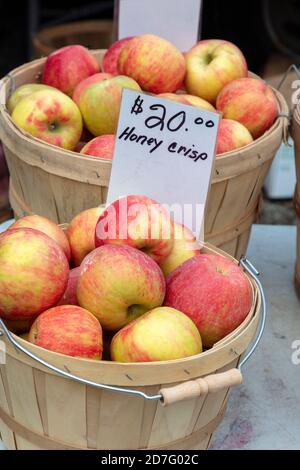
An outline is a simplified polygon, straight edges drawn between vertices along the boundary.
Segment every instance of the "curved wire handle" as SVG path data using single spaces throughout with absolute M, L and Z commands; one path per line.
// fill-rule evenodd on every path
M 63 377 L 77 382 L 86 385 L 101 389 L 107 390 L 114 392 L 124 393 L 141 397 L 147 400 L 163 401 L 163 394 L 150 395 L 138 390 L 112 386 L 93 382 L 64 371 L 49 363 L 29 351 L 18 342 L 7 328 L 0 317 L 0 324 L 2 331 L 0 329 L 0 337 L 5 335 L 9 341 L 15 348 L 17 350 L 22 352 L 29 357 L 50 370 Z M 266 316 L 267 312 L 266 307 L 266 301 L 262 285 L 258 279 L 259 273 L 249 260 L 243 256 L 239 263 L 245 270 L 256 282 L 262 298 L 262 315 L 259 329 L 255 339 L 250 349 L 240 363 L 238 368 L 240 370 L 252 355 L 257 347 L 260 341 L 264 331 L 266 320 Z

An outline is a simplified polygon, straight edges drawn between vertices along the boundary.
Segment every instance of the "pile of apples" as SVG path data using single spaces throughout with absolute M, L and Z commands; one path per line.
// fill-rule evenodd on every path
M 221 255 L 202 253 L 191 231 L 186 227 L 174 222 L 164 207 L 146 196 L 126 196 L 117 200 L 105 208 L 91 208 L 77 215 L 68 226 L 66 231 L 48 219 L 37 215 L 27 216 L 17 221 L 0 235 L 0 315 L 12 331 L 25 334 L 24 339 L 38 346 L 61 354 L 98 360 L 102 358 L 120 362 L 142 362 L 172 360 L 199 354 L 205 348 L 209 348 L 239 326 L 249 313 L 253 300 L 251 283 L 241 268 L 231 260 Z
M 222 40 L 203 40 L 199 42 L 187 52 L 183 54 L 172 44 L 163 38 L 149 34 L 124 38 L 114 43 L 103 56 L 102 71 L 94 56 L 85 48 L 79 45 L 74 45 L 61 48 L 50 55 L 45 63 L 40 84 L 26 84 L 18 88 L 8 100 L 7 107 L 15 123 L 30 134 L 46 142 L 60 147 L 109 160 L 113 158 L 114 144 L 121 99 L 123 89 L 142 90 L 164 98 L 197 107 L 222 113 L 216 151 L 219 155 L 247 145 L 265 133 L 272 125 L 278 114 L 278 104 L 272 89 L 261 80 L 248 77 L 248 67 L 242 52 L 232 43 Z

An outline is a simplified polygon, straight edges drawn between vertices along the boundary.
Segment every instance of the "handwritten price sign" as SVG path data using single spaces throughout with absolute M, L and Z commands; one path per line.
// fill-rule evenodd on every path
M 176 220 L 187 225 L 195 232 L 199 232 L 199 225 L 202 219 L 209 186 L 215 151 L 220 114 L 163 99 L 152 95 L 124 89 L 123 93 L 116 138 L 115 152 L 108 196 L 108 203 L 123 195 L 136 194 L 145 195 L 169 206 L 189 206 L 190 215 L 181 213 L 173 214 Z M 195 211 L 197 211 L 197 228 L 195 224 Z M 199 210 L 202 214 L 199 222 Z

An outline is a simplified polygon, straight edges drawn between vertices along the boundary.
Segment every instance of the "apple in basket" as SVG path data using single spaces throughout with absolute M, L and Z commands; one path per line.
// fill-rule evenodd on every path
M 192 231 L 183 225 L 178 223 L 174 223 L 174 241 L 173 245 L 172 250 L 168 256 L 159 264 L 165 276 L 166 277 L 179 266 L 187 260 L 200 253 L 200 247 L 196 240 Z
M 126 37 L 114 42 L 109 48 L 104 55 L 102 65 L 104 72 L 114 75 L 118 75 L 118 61 L 120 53 L 125 44 L 133 38 L 131 35 L 130 37 Z
M 95 230 L 98 219 L 105 209 L 101 207 L 95 207 L 83 211 L 73 218 L 68 227 L 66 232 L 71 249 L 71 258 L 74 265 L 79 266 L 87 254 L 88 254 L 95 249 Z
M 198 327 L 204 347 L 211 347 L 220 340 L 240 325 L 250 311 L 253 299 L 251 285 L 249 280 L 241 268 L 231 260 L 220 255 L 208 254 L 201 254 L 188 260 L 171 273 L 167 280 L 167 285 L 165 301 L 165 305 L 179 310 L 189 316 Z
M 143 90 L 153 93 L 160 93 L 173 92 L 180 88 L 184 79 L 186 68 L 183 54 L 172 44 L 168 41 L 158 36 L 149 34 L 144 34 L 133 38 L 124 45 L 119 55 L 118 66 L 119 73 L 131 77 L 137 82 Z
M 54 307 L 42 313 L 35 321 L 31 327 L 28 338 L 29 342 L 48 350 L 71 356 L 93 359 L 101 359 L 103 346 L 102 333 L 102 329 L 98 320 L 89 312 L 78 306 L 68 305 Z
M 162 272 L 157 263 L 144 253 L 130 246 L 106 245 L 92 251 L 83 261 L 77 287 L 77 297 L 79 305 L 94 314 L 99 320 L 103 328 L 107 330 L 117 330 L 149 310 L 162 305 L 165 293 L 165 280 Z
M 224 87 L 218 96 L 216 106 L 219 111 L 223 113 L 223 117 L 227 119 L 232 119 L 237 121 L 244 125 L 249 131 L 254 139 L 260 137 L 265 131 L 271 127 L 278 114 L 278 105 L 273 89 L 260 79 L 250 78 L 243 78 L 238 80 L 233 81 Z
M 47 309 L 57 304 L 64 292 L 67 286 L 69 271 L 68 261 L 61 247 L 53 240 L 42 232 L 29 228 L 18 228 L 4 231 L 0 236 L 0 317 L 11 320 L 24 320 L 34 318 Z
M 55 223 L 49 219 L 45 217 L 37 215 L 30 215 L 22 218 L 18 220 L 9 227 L 8 230 L 12 229 L 23 228 L 31 228 L 42 232 L 47 235 L 51 238 L 58 243 L 64 252 L 69 262 L 71 253 L 70 250 L 70 246 L 67 237 L 61 228 Z
M 188 51 L 185 55 L 186 66 L 185 87 L 188 93 L 198 96 L 214 104 L 219 93 L 225 85 L 235 79 L 247 76 L 248 71 L 246 61 L 240 49 L 233 44 L 227 41 L 216 39 L 207 39 L 199 42 Z
M 78 305 L 77 294 L 77 289 L 78 281 L 80 273 L 80 266 L 70 270 L 69 275 L 67 286 L 65 291 L 63 295 L 59 301 L 57 305 Z
M 197 108 L 204 109 L 206 109 L 210 111 L 216 112 L 216 110 L 212 104 L 205 100 L 196 96 L 185 94 L 167 93 L 163 93 L 159 95 L 159 97 L 167 99 L 184 104 L 193 106 Z
M 21 100 L 16 106 L 12 114 L 12 120 L 21 128 L 33 136 L 42 140 L 50 144 L 58 146 L 68 150 L 73 150 L 79 141 L 82 133 L 82 118 L 79 110 L 73 100 L 58 90 L 49 88 L 44 90 L 34 92 Z
M 79 103 L 80 97 L 83 91 L 87 88 L 93 84 L 100 83 L 104 80 L 109 79 L 107 78 L 112 78 L 112 74 L 108 73 L 101 73 L 101 72 L 90 76 L 79 83 L 74 90 L 72 98 L 79 107 Z
M 158 307 L 146 313 L 120 330 L 113 338 L 110 347 L 112 360 L 120 362 L 144 362 L 170 360 L 178 359 L 198 354 L 202 352 L 202 343 L 200 334 L 195 324 L 190 318 L 181 312 L 172 308 L 166 307 Z
M 123 89 L 140 90 L 140 88 L 137 82 L 131 78 L 124 76 L 117 76 L 109 79 L 103 80 L 88 87 L 81 93 L 79 100 L 79 107 L 82 114 L 85 126 L 94 136 L 114 134 L 116 131 L 122 94 Z
M 155 201 L 147 197 L 138 195 L 130 195 L 121 198 L 115 201 L 107 207 L 100 217 L 96 226 L 95 237 L 95 243 L 96 247 L 108 244 L 128 245 L 141 250 L 154 259 L 158 263 L 162 262 L 170 253 L 174 244 L 173 235 L 173 223 L 168 212 L 159 204 Z
M 71 45 L 60 48 L 49 55 L 46 60 L 43 70 L 42 79 L 42 83 L 49 85 L 58 89 L 70 96 L 72 95 L 76 86 L 86 78 L 99 72 L 100 68 L 94 56 L 84 47 L 80 45 Z
M 108 160 L 112 160 L 114 155 L 115 135 L 109 134 L 111 135 L 104 135 L 96 137 L 89 142 L 81 149 L 80 153 L 84 155 L 88 155 L 97 157 L 102 158 Z
M 8 110 L 11 115 L 13 111 L 17 104 L 24 98 L 28 96 L 37 91 L 39 91 L 47 89 L 53 89 L 53 87 L 38 83 L 28 83 L 30 84 L 25 84 L 17 88 L 12 94 L 8 100 L 6 104 Z
M 218 129 L 217 146 L 216 151 L 217 155 L 237 149 L 245 146 L 253 142 L 253 138 L 247 128 L 240 123 L 236 121 L 229 119 L 222 119 L 220 122 L 219 131 Z

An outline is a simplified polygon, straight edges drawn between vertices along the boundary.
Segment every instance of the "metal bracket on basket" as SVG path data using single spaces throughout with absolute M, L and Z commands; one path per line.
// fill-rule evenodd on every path
M 235 373 L 231 384 L 225 380 L 225 375 L 230 371 L 201 378 L 188 382 L 184 382 L 178 386 L 162 389 L 158 395 L 149 395 L 141 391 L 127 388 L 111 386 L 90 381 L 64 371 L 49 363 L 34 354 L 21 345 L 13 336 L 0 317 L 0 338 L 4 334 L 17 351 L 20 351 L 32 359 L 53 372 L 63 377 L 77 382 L 81 384 L 105 390 L 139 396 L 147 400 L 161 401 L 164 404 L 170 404 L 180 400 L 195 397 L 210 391 L 216 391 L 227 386 L 241 384 L 241 369 L 252 355 L 260 342 L 265 327 L 267 310 L 266 309 L 266 301 L 262 285 L 258 279 L 259 273 L 247 258 L 242 257 L 239 263 L 244 269 L 255 281 L 261 294 L 262 304 L 262 314 L 259 328 L 255 339 L 249 350 L 240 363 L 237 369 L 233 369 Z M 220 379 L 218 383 L 213 378 L 219 376 Z M 188 383 L 191 388 L 187 388 Z M 210 386 L 212 390 L 209 390 Z

